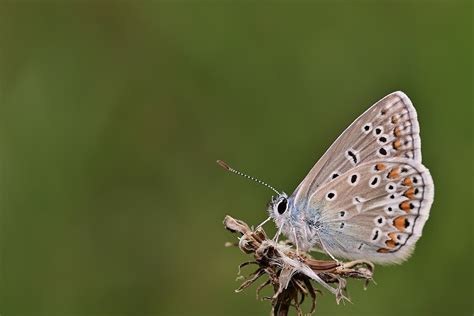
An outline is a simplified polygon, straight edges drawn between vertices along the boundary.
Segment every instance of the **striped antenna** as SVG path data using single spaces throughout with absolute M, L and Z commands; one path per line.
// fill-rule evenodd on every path
M 265 186 L 266 187 L 272 190 L 279 195 L 281 195 L 282 194 L 275 189 L 275 188 L 268 184 L 260 180 L 243 173 L 234 169 L 228 165 L 228 164 L 221 160 L 217 160 L 217 163 L 223 168 L 231 172 L 249 179 L 254 181 Z

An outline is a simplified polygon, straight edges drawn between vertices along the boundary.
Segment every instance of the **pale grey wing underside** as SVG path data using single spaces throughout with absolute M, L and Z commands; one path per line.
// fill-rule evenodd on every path
M 321 225 L 319 233 L 325 247 L 332 255 L 352 259 L 365 259 L 378 263 L 398 263 L 408 258 L 412 251 L 416 242 L 421 235 L 423 227 L 428 217 L 434 194 L 434 187 L 430 173 L 422 164 L 414 160 L 405 158 L 389 158 L 376 160 L 360 164 L 314 192 L 309 198 L 307 209 L 317 209 L 321 210 L 319 221 Z
M 309 195 L 322 185 L 331 181 L 352 168 L 364 162 L 377 159 L 386 159 L 392 157 L 404 157 L 421 163 L 421 157 L 419 131 L 416 112 L 409 98 L 402 92 L 394 92 L 377 102 L 352 123 L 331 146 L 311 170 L 293 194 L 296 204 L 304 206 Z

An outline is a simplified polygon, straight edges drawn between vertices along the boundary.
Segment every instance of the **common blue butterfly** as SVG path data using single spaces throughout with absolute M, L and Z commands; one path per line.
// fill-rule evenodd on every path
M 277 236 L 282 232 L 299 250 L 308 251 L 315 249 L 327 253 L 333 258 L 363 259 L 382 264 L 399 263 L 405 260 L 410 256 L 428 218 L 434 195 L 434 185 L 429 171 L 422 164 L 421 145 L 416 111 L 409 98 L 402 92 L 398 91 L 388 95 L 377 102 L 359 117 L 342 133 L 310 171 L 293 193 L 289 196 L 260 181 L 233 169 L 219 160 L 222 166 L 231 171 L 245 176 L 266 185 L 276 192 L 277 196 L 272 198 L 268 208 L 269 216 L 276 224 L 278 228 Z

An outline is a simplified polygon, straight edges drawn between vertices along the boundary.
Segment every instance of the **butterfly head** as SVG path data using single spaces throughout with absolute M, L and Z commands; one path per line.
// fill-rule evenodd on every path
M 287 193 L 277 191 L 274 187 L 260 180 L 250 176 L 244 173 L 234 169 L 224 162 L 218 159 L 217 163 L 226 170 L 249 179 L 254 181 L 270 189 L 275 192 L 278 196 L 273 196 L 271 200 L 268 205 L 268 210 L 269 216 L 277 223 L 278 227 L 284 220 L 289 218 L 289 202 Z
M 288 197 L 286 193 L 282 192 L 277 196 L 272 197 L 272 198 L 268 205 L 268 210 L 270 217 L 271 217 L 276 220 L 285 217 L 289 216 L 289 204 Z

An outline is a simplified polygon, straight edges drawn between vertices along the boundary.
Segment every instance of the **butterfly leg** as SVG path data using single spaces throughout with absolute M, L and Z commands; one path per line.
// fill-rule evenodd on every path
M 299 249 L 297 236 L 296 231 L 296 230 L 293 226 L 293 233 L 295 241 L 296 251 L 297 256 L 299 257 Z
M 258 225 L 255 229 L 255 231 L 259 229 L 260 228 L 270 220 L 273 218 L 269 217 L 268 218 Z
M 324 251 L 327 254 L 336 262 L 338 266 L 342 266 L 342 262 L 341 262 L 332 255 L 327 249 L 324 244 L 324 243 L 319 234 L 319 232 L 317 232 L 318 237 L 320 240 L 321 245 Z
M 280 226 L 277 232 L 273 238 L 273 241 L 277 243 L 278 243 L 278 239 L 282 231 L 284 225 Z

